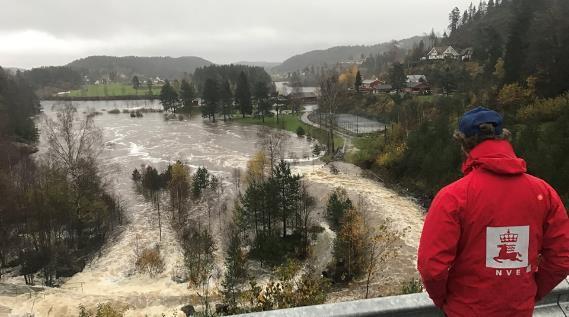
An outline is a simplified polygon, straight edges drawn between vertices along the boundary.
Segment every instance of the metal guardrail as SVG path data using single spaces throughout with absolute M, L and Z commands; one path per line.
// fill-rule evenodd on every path
M 252 317 L 305 317 L 309 316 L 326 317 L 351 317 L 355 316 L 362 317 L 380 316 L 407 317 L 413 316 L 430 317 L 437 317 L 444 316 L 440 310 L 435 307 L 426 293 L 421 293 L 360 300 L 338 303 L 318 305 L 270 311 L 238 315 L 235 316 Z M 569 316 L 569 280 L 564 280 L 549 294 L 537 304 L 533 316 L 542 317 L 565 317 Z

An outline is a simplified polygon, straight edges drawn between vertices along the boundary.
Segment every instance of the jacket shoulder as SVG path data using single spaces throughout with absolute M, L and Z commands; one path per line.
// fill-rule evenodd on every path
M 458 180 L 442 188 L 437 194 L 432 202 L 431 207 L 439 206 L 444 205 L 452 210 L 456 211 L 460 210 L 465 203 L 467 198 L 467 193 L 472 177 L 472 172 Z

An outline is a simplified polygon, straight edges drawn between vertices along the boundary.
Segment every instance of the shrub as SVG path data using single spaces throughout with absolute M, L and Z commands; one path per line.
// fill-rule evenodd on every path
M 122 317 L 128 308 L 127 306 L 119 304 L 106 303 L 102 304 L 98 304 L 95 312 L 87 310 L 85 306 L 79 304 L 79 317 Z
M 298 137 L 302 137 L 306 134 L 305 131 L 302 126 L 300 126 L 296 129 L 296 133 Z
M 421 293 L 423 289 L 423 287 L 422 283 L 419 279 L 415 278 L 412 278 L 412 279 L 405 281 L 402 286 L 401 290 L 401 294 L 406 294 Z
M 154 276 L 164 271 L 164 262 L 158 247 L 154 248 L 147 248 L 143 250 L 137 256 L 135 264 L 136 269 L 141 273 L 146 273 L 150 275 L 150 276 Z

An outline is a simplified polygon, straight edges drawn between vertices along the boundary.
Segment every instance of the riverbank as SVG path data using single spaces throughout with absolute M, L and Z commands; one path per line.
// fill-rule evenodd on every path
M 303 129 L 306 137 L 315 138 L 320 144 L 327 144 L 328 136 L 328 132 L 322 129 L 303 122 L 301 114 L 287 114 L 285 115 L 279 115 L 278 122 L 276 116 L 269 117 L 265 117 L 264 121 L 259 117 L 245 117 L 237 116 L 233 118 L 234 121 L 240 123 L 245 124 L 260 125 L 270 127 L 272 128 L 285 130 L 293 133 L 297 133 L 299 126 Z M 336 146 L 343 147 L 344 143 L 344 138 L 337 134 L 335 134 L 334 139 Z
M 132 100 L 156 100 L 160 98 L 155 95 L 128 95 L 106 96 L 76 96 L 62 95 L 60 96 L 53 96 L 43 97 L 42 100 L 53 101 L 116 101 L 127 100 L 125 101 Z

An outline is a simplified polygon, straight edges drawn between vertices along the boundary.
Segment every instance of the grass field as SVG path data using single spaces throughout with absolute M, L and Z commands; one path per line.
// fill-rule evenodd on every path
M 322 144 L 327 144 L 328 135 L 327 131 L 313 127 L 302 122 L 299 115 L 280 115 L 278 124 L 275 116 L 273 117 L 265 117 L 265 122 L 263 122 L 261 118 L 246 117 L 244 118 L 236 116 L 234 120 L 241 123 L 262 125 L 278 129 L 281 129 L 296 133 L 298 127 L 302 127 L 306 134 L 318 140 Z M 342 137 L 335 135 L 334 140 L 335 145 L 339 147 L 343 146 L 344 141 Z
M 99 97 L 122 96 L 137 96 L 135 95 L 143 96 L 148 94 L 148 87 L 142 87 L 137 91 L 130 85 L 118 83 L 110 83 L 112 84 L 90 85 L 86 85 L 81 88 L 83 89 L 73 90 L 66 96 L 75 97 Z M 160 93 L 161 87 L 159 86 L 153 86 L 152 91 L 153 95 L 157 95 Z

